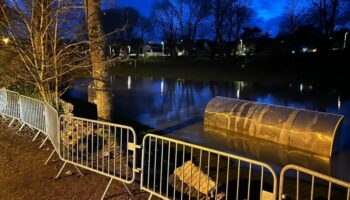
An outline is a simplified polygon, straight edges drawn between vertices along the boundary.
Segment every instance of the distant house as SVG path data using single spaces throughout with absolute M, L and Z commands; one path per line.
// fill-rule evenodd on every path
M 156 44 L 146 43 L 148 44 L 144 44 L 142 50 L 142 56 L 147 57 L 158 57 L 165 56 L 164 52 L 163 47 L 162 45 Z

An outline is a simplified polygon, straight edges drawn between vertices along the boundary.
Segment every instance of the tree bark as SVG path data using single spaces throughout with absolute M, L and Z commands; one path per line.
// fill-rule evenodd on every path
M 111 97 L 108 80 L 109 80 L 109 71 L 108 67 L 106 63 L 105 46 L 105 41 L 103 32 L 101 22 L 100 0 L 86 0 L 85 2 L 88 33 L 90 44 L 90 54 L 92 65 L 93 90 L 95 91 L 94 102 L 97 107 L 98 118 L 103 120 L 110 121 L 111 119 Z
M 33 16 L 32 39 L 33 43 L 32 46 L 34 54 L 34 64 L 37 69 L 38 73 L 38 77 L 36 81 L 36 84 L 39 92 L 45 102 L 50 102 L 50 91 L 45 90 L 44 77 L 47 65 L 46 50 L 48 45 L 47 34 L 46 28 L 50 20 L 46 18 L 49 17 L 50 11 L 47 7 L 49 3 L 47 0 L 34 0 L 32 3 L 33 7 L 32 8 Z

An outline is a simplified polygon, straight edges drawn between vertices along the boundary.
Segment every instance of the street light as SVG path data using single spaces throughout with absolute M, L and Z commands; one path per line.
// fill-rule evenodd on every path
M 345 49 L 346 48 L 347 38 L 348 32 L 346 32 L 344 36 L 344 44 L 343 48 Z
M 3 38 L 2 40 L 6 46 L 7 44 L 8 46 L 8 44 L 10 41 L 10 39 L 8 38 Z

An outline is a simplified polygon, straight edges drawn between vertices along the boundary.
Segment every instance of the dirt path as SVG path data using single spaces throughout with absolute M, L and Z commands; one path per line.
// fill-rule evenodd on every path
M 55 155 L 51 162 L 45 166 L 44 163 L 52 151 L 53 147 L 48 143 L 41 149 L 38 148 L 45 137 L 41 136 L 34 142 L 31 141 L 35 134 L 28 128 L 21 132 L 17 132 L 18 128 L 7 128 L 8 121 L 5 121 L 0 118 L 0 199 L 9 200 L 16 199 L 36 199 L 48 199 L 52 200 L 57 199 L 77 199 L 81 200 L 88 199 L 96 200 L 100 199 L 108 182 L 108 178 L 93 173 L 85 170 L 81 170 L 85 174 L 82 178 L 77 174 L 73 167 L 68 165 L 64 172 L 62 173 L 61 178 L 56 180 L 53 178 L 58 172 L 63 163 Z M 125 190 L 122 184 L 114 181 L 107 195 L 107 199 L 129 199 L 131 198 Z M 134 196 L 132 199 L 138 199 L 140 200 L 148 198 L 148 194 L 139 190 L 138 184 L 128 185 L 132 189 Z M 69 176 L 64 173 L 69 170 L 74 173 Z

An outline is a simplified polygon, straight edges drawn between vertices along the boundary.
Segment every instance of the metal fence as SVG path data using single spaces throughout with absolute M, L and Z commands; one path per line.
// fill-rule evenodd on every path
M 60 149 L 60 143 L 59 124 L 58 113 L 55 108 L 48 104 L 45 104 L 45 118 L 46 124 L 45 122 L 46 128 L 46 134 L 52 144 L 54 148 L 54 149 L 45 163 L 45 166 L 49 162 L 54 154 L 57 153 L 57 155 L 59 155 Z
M 279 192 L 279 200 L 286 199 L 328 199 L 328 200 L 335 199 L 339 199 L 350 200 L 350 183 L 345 182 L 323 174 L 295 165 L 287 165 L 282 169 L 280 177 Z
M 46 134 L 46 130 L 45 111 L 45 103 L 41 101 L 28 97 L 22 95 L 20 98 L 20 117 L 22 122 L 24 123 L 22 127 L 22 129 L 24 125 L 28 125 L 28 126 L 37 130 L 45 134 Z
M 59 122 L 58 113 L 55 108 L 48 104 L 45 104 L 45 116 L 46 122 L 45 126 L 46 133 L 55 149 L 59 154 L 60 143 L 59 130 Z
M 136 133 L 132 127 L 92 120 L 69 116 L 62 115 L 59 119 L 60 123 L 60 157 L 65 162 L 58 174 L 55 178 L 58 178 L 66 164 L 69 163 L 74 165 L 105 176 L 111 178 L 102 197 L 103 200 L 113 180 L 117 180 L 123 183 L 128 193 L 132 194 L 125 184 L 133 183 L 135 179 L 136 167 Z M 81 175 L 83 174 L 76 168 Z
M 22 124 L 38 130 L 37 136 L 40 132 L 44 133 L 51 142 L 55 148 L 48 160 L 57 152 L 64 163 L 57 176 L 58 177 L 67 163 L 73 164 L 80 174 L 79 167 L 92 171 L 110 178 L 108 185 L 101 199 L 103 199 L 112 181 L 117 180 L 123 183 L 126 189 L 130 192 L 125 184 L 134 183 L 137 172 L 141 172 L 141 189 L 150 193 L 150 197 L 154 196 L 164 199 L 245 199 L 303 199 L 308 198 L 345 199 L 350 200 L 350 184 L 299 166 L 289 165 L 282 169 L 279 185 L 279 194 L 277 198 L 277 176 L 273 169 L 267 164 L 249 159 L 170 138 L 151 134 L 146 135 L 143 139 L 142 147 L 136 144 L 136 133 L 132 127 L 69 116 L 58 117 L 57 111 L 51 106 L 43 102 L 0 88 L 0 114 L 12 119 L 10 125 L 17 120 Z M 142 149 L 142 155 L 141 162 L 136 163 L 136 157 L 137 149 Z M 141 169 L 137 168 L 136 164 L 141 164 Z
M 60 116 L 60 155 L 64 160 L 81 167 L 86 168 L 114 179 L 128 183 L 132 183 L 135 179 L 136 159 L 136 135 L 134 129 L 130 127 L 121 125 L 98 121 L 85 119 L 71 116 Z
M 12 118 L 11 122 L 9 126 L 13 125 L 12 124 L 15 120 L 20 121 L 21 121 L 20 108 L 20 98 L 21 96 L 16 92 L 11 91 L 3 89 L 0 89 L 0 113 L 4 116 L 6 116 Z
M 196 145 L 165 137 L 149 134 L 144 137 L 143 142 L 141 176 L 141 189 L 146 191 L 155 196 L 165 199 L 239 199 L 275 199 L 277 196 L 277 176 L 271 167 L 263 163 L 249 159 L 222 152 Z

